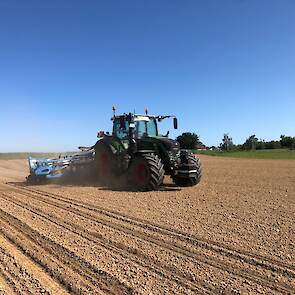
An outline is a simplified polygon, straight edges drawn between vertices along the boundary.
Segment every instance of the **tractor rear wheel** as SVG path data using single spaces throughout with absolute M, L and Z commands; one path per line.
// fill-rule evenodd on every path
M 114 159 L 114 155 L 110 147 L 103 143 L 96 145 L 95 148 L 95 158 L 96 172 L 99 183 L 100 182 L 103 184 L 108 185 L 112 183 L 114 174 L 113 176 Z
M 133 158 L 130 165 L 128 169 L 127 181 L 130 189 L 138 191 L 146 191 L 157 190 L 163 182 L 164 174 L 164 168 L 163 164 L 161 160 L 157 155 L 153 154 L 141 154 L 143 155 L 138 155 Z
M 185 162 L 187 162 L 186 164 L 182 163 L 181 165 L 185 166 L 185 167 L 189 167 L 189 170 L 195 171 L 193 173 L 189 173 L 186 177 L 181 177 L 177 175 L 173 177 L 174 183 L 178 186 L 184 187 L 197 185 L 200 181 L 202 176 L 202 167 L 201 162 L 199 158 L 195 158 L 193 154 L 188 154 Z M 185 169 L 181 167 L 180 165 L 180 169 Z

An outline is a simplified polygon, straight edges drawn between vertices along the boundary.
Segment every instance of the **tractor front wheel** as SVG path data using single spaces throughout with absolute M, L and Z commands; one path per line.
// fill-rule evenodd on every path
M 179 168 L 181 172 L 181 170 L 183 170 L 189 172 L 185 175 L 179 176 L 181 175 L 176 175 L 173 177 L 174 183 L 178 186 L 184 187 L 189 186 L 193 186 L 197 185 L 200 181 L 202 176 L 202 167 L 201 162 L 199 158 L 195 158 L 193 154 L 187 154 L 182 161 L 182 162 Z M 193 173 L 188 173 L 191 172 Z
M 153 154 L 141 154 L 143 155 L 138 155 L 133 158 L 130 165 L 128 169 L 127 181 L 130 189 L 138 191 L 146 191 L 157 190 L 163 182 L 164 174 L 164 168 L 163 164 L 161 160 L 157 155 Z

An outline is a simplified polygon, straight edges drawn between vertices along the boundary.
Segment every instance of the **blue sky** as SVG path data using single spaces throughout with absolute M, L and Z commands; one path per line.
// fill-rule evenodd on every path
M 75 1 L 71 0 L 31 1 L 0 0 L 0 152 L 17 151 L 73 151 L 77 146 L 95 143 L 97 130 L 111 130 L 111 105 L 116 105 L 119 112 L 143 112 L 146 105 L 153 114 L 176 114 L 179 120 L 179 130 L 171 132 L 173 137 L 185 131 L 196 132 L 207 145 L 217 145 L 226 131 L 231 135 L 235 143 L 242 143 L 250 134 L 256 134 L 258 138 L 271 139 L 279 138 L 280 134 L 295 135 L 295 1 L 291 0 L 184 0 L 143 0 Z M 172 122 L 165 122 L 163 126 L 163 133 L 172 128 Z

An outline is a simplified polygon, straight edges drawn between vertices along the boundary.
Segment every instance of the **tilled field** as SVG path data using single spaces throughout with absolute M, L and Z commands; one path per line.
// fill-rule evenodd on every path
M 23 181 L 27 171 L 26 162 L 21 160 L 0 161 L 0 294 L 193 294 L 221 293 L 230 294 L 295 294 L 295 161 L 263 160 L 253 160 L 207 157 L 203 156 L 204 176 L 200 185 L 196 187 L 181 189 L 174 187 L 167 178 L 161 191 L 143 193 L 116 191 L 92 185 L 64 185 L 54 184 L 39 186 L 26 186 Z

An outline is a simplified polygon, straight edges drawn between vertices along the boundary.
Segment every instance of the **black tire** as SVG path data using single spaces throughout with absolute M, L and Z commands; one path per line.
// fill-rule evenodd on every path
M 146 191 L 157 190 L 163 182 L 164 174 L 164 168 L 163 164 L 161 160 L 157 155 L 153 154 L 141 154 L 143 155 L 138 155 L 133 158 L 129 167 L 127 177 L 128 186 L 131 190 L 140 191 Z
M 114 155 L 110 147 L 103 143 L 102 143 L 95 145 L 95 160 L 96 172 L 97 178 L 99 182 L 105 185 L 110 185 L 114 181 L 113 178 L 114 157 Z
M 184 165 L 189 165 L 191 171 L 192 170 L 196 170 L 196 172 L 189 175 L 191 176 L 187 177 L 183 177 L 175 176 L 173 177 L 174 183 L 178 186 L 184 187 L 193 186 L 197 185 L 200 181 L 202 176 L 202 167 L 201 162 L 199 158 L 195 158 L 194 155 L 190 154 L 187 155 L 187 160 L 185 161 L 188 163 Z

